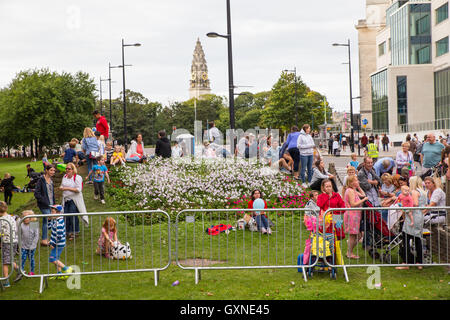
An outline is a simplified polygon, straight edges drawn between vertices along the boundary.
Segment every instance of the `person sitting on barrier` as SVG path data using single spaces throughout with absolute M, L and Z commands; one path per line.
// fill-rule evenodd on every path
M 348 210 L 344 214 L 344 230 L 349 236 L 347 252 L 347 258 L 352 259 L 359 259 L 359 256 L 353 254 L 353 250 L 358 242 L 358 236 L 360 235 L 360 231 L 361 211 Z M 358 178 L 355 176 L 348 177 L 344 200 L 346 208 L 354 208 L 361 207 L 364 202 L 368 199 L 359 184 Z
M 104 255 L 107 259 L 112 259 L 112 256 L 110 254 L 110 248 L 115 245 L 113 243 L 118 241 L 117 235 L 117 231 L 116 222 L 112 217 L 107 217 L 102 225 L 101 234 L 98 241 L 98 246 L 96 252 L 97 254 Z
M 272 233 L 267 216 L 264 214 L 259 214 L 254 213 L 253 215 L 257 225 L 259 231 L 264 234 L 266 233 L 270 234 Z M 248 209 L 253 209 L 254 207 L 254 201 L 257 199 L 262 199 L 263 197 L 261 191 L 257 189 L 253 191 L 251 195 L 251 199 L 248 203 Z M 264 201 L 264 208 L 267 209 L 267 204 L 265 200 Z
M 403 245 L 400 249 L 400 253 L 403 261 L 403 263 L 414 263 L 423 264 L 423 251 L 422 246 L 423 226 L 424 216 L 422 210 L 418 209 L 413 211 L 414 219 L 413 225 L 410 224 L 409 218 L 407 215 L 402 231 L 402 241 Z M 414 207 L 425 207 L 427 203 L 427 196 L 425 191 L 422 186 L 423 182 L 421 178 L 416 176 L 410 178 L 410 188 Z M 412 254 L 410 246 L 410 241 L 413 241 L 416 253 L 416 257 Z M 408 267 L 398 267 L 395 269 L 408 269 Z M 420 265 L 417 269 L 423 269 Z

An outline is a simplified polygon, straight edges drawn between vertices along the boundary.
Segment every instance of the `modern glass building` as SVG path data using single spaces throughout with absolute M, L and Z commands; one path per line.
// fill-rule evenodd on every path
M 376 132 L 403 133 L 413 131 L 420 131 L 419 128 L 434 129 L 450 129 L 450 63 L 449 42 L 450 32 L 449 9 L 449 0 L 426 0 L 394 1 L 389 7 L 381 0 L 377 2 L 371 1 L 372 7 L 376 2 L 386 11 L 385 26 L 377 31 L 374 49 L 377 53 L 376 69 L 370 75 L 372 130 Z M 360 67 L 368 64 L 360 54 Z M 427 122 L 427 126 L 420 126 L 421 122 Z M 360 87 L 365 83 L 361 80 Z

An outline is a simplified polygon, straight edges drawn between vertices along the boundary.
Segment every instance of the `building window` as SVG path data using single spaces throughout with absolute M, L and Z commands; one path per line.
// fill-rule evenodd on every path
M 425 15 L 416 21 L 416 27 L 417 35 L 422 35 L 431 33 L 430 32 L 430 17 L 429 15 Z
M 437 9 L 436 10 L 436 24 L 438 24 L 443 21 L 447 19 L 448 19 L 449 10 L 448 9 L 448 2 L 446 3 Z
M 437 57 L 447 53 L 449 52 L 449 38 L 447 35 L 447 37 L 440 40 L 436 42 L 436 55 Z
M 417 63 L 418 64 L 426 64 L 431 62 L 430 55 L 430 46 L 426 46 L 426 47 L 421 48 L 416 51 Z
M 397 76 L 397 97 L 398 119 L 398 123 L 399 125 L 403 125 L 408 123 L 407 118 L 407 77 L 405 76 Z
M 382 42 L 384 43 L 379 44 L 378 48 L 379 52 L 379 56 L 381 56 L 385 54 L 386 50 L 386 42 Z
M 435 84 L 434 82 L 435 92 L 435 112 L 436 120 L 450 119 L 450 67 L 441 71 L 435 72 L 434 76 Z
M 388 92 L 387 79 L 387 69 L 371 76 L 372 102 L 372 114 L 373 130 L 379 131 L 389 132 L 388 113 L 388 97 L 387 90 Z

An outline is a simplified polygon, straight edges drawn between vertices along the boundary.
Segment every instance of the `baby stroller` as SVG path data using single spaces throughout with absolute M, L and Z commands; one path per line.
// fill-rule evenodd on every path
M 318 273 L 322 273 L 329 272 L 331 279 L 336 279 L 337 272 L 337 268 L 333 267 L 329 267 L 328 264 L 332 265 L 336 265 L 335 238 L 334 234 L 330 233 L 319 233 L 317 238 L 316 234 L 311 234 L 311 252 L 309 261 L 309 265 L 314 264 L 317 259 L 317 263 L 315 266 L 308 268 L 308 277 L 312 277 L 315 271 L 315 267 L 319 267 Z
M 374 208 L 374 210 L 367 210 L 362 211 L 360 230 L 363 234 L 363 239 L 362 244 L 363 248 L 367 250 L 369 255 L 374 259 L 380 259 L 381 257 L 377 249 L 384 249 L 385 246 L 390 244 L 394 240 L 398 237 L 397 233 L 392 232 L 387 223 L 382 219 L 382 215 L 380 211 L 375 209 L 370 201 L 367 200 L 363 205 L 363 207 L 368 208 Z M 383 261 L 386 257 L 383 253 Z
M 31 172 L 30 175 L 30 182 L 27 184 L 26 184 L 24 188 L 24 192 L 33 192 L 36 187 L 38 181 L 42 174 L 37 172 Z

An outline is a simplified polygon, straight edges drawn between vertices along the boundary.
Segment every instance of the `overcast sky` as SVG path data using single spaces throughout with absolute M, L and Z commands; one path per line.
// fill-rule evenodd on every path
M 127 43 L 140 42 L 142 47 L 125 47 L 125 63 L 134 65 L 126 69 L 126 88 L 140 92 L 152 101 L 159 101 L 166 105 L 171 101 L 183 101 L 189 98 L 190 69 L 196 41 L 200 37 L 208 65 L 212 93 L 228 96 L 227 41 L 222 38 L 207 38 L 206 33 L 211 31 L 226 34 L 226 0 L 220 0 L 107 0 L 28 0 L 0 0 L 1 58 L 0 87 L 6 87 L 19 70 L 47 67 L 51 70 L 73 72 L 81 70 L 90 74 L 98 85 L 100 77 L 108 78 L 108 61 L 113 65 L 121 64 L 121 38 Z M 243 91 L 259 92 L 271 89 L 283 69 L 297 68 L 297 72 L 311 89 L 324 93 L 335 110 L 349 110 L 348 66 L 341 63 L 348 61 L 348 54 L 345 47 L 331 47 L 334 42 L 346 43 L 348 38 L 352 42 L 353 96 L 359 96 L 357 32 L 354 26 L 365 16 L 365 0 L 324 0 L 320 1 L 280 0 L 231 0 L 234 77 L 235 86 L 253 86 L 249 88 L 237 88 L 236 92 Z M 115 82 L 112 86 L 113 98 L 117 98 L 122 87 L 121 69 L 112 69 L 112 78 Z M 108 97 L 107 82 L 103 82 L 103 96 Z M 359 110 L 359 100 L 354 101 L 355 112 Z

